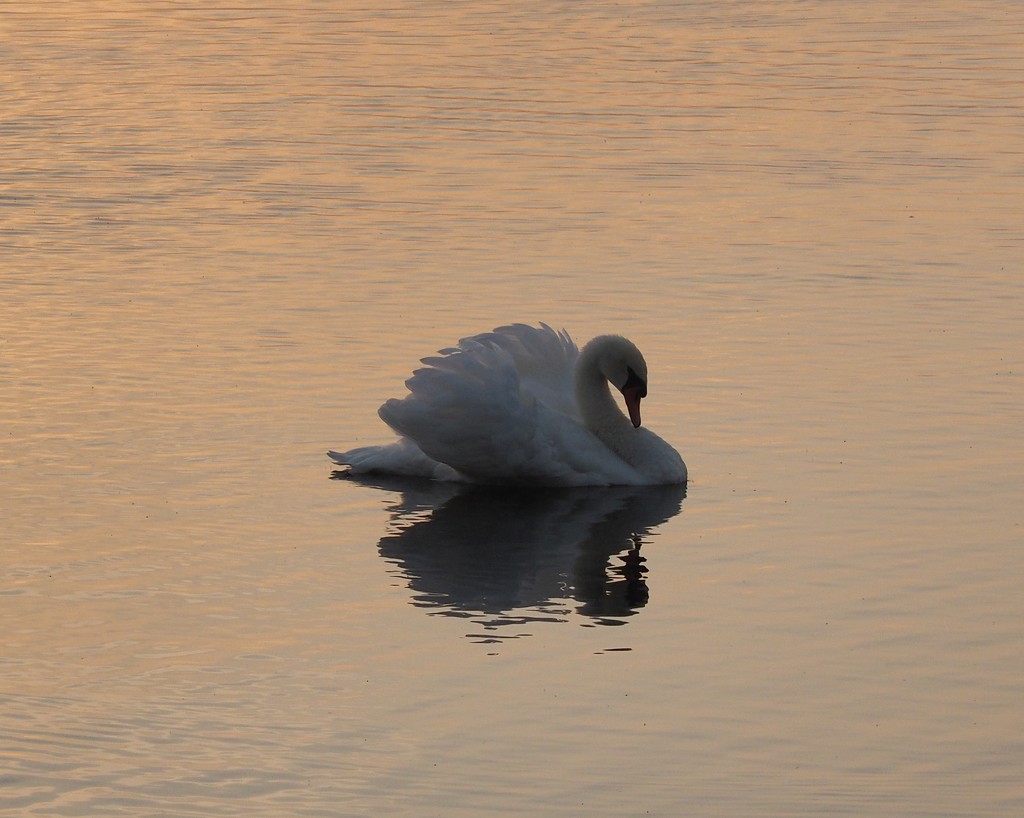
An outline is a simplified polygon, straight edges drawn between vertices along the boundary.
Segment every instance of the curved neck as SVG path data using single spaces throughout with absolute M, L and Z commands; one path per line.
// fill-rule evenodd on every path
M 632 431 L 632 424 L 619 408 L 609 387 L 609 382 L 600 369 L 598 358 L 600 350 L 593 349 L 592 345 L 588 345 L 581 354 L 576 366 L 574 387 L 577 404 L 583 421 L 587 428 L 613 449 L 618 450 L 617 442 L 627 429 Z

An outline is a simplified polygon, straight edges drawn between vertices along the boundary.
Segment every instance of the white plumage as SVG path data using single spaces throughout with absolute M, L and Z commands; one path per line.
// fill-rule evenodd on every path
M 438 356 L 426 358 L 406 383 L 410 393 L 402 399 L 390 399 L 380 407 L 379 416 L 401 437 L 396 443 L 328 453 L 335 463 L 348 466 L 352 474 L 374 472 L 478 483 L 550 486 L 684 484 L 687 468 L 676 451 L 660 437 L 640 426 L 639 402 L 646 395 L 647 367 L 643 357 L 630 341 L 615 335 L 598 336 L 580 351 L 565 331 L 515 324 L 461 340 L 457 347 L 441 350 Z M 619 411 L 608 384 L 621 391 L 631 418 Z

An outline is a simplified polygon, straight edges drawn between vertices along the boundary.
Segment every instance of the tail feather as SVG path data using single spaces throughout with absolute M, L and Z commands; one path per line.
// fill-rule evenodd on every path
M 455 470 L 426 456 L 415 444 L 405 438 L 395 443 L 386 445 L 358 447 L 344 452 L 328 451 L 327 455 L 337 465 L 346 466 L 352 474 L 384 473 L 403 476 L 422 477 L 438 480 L 454 481 L 462 479 Z

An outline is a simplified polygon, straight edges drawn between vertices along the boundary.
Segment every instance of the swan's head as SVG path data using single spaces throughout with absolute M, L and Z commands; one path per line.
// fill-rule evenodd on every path
M 642 354 L 632 342 L 622 336 L 608 335 L 596 338 L 590 342 L 584 352 L 592 352 L 596 354 L 597 368 L 607 381 L 622 393 L 630 420 L 634 427 L 641 426 L 640 402 L 647 394 L 648 369 Z

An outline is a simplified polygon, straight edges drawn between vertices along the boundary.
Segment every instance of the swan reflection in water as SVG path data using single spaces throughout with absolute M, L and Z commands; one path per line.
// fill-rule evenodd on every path
M 686 485 L 541 489 L 474 486 L 335 472 L 333 477 L 400 493 L 396 502 L 390 506 L 392 530 L 379 541 L 380 556 L 397 567 L 413 594 L 413 604 L 437 614 L 471 619 L 486 632 L 468 635 L 489 643 L 508 638 L 507 629 L 538 621 L 566 622 L 574 609 L 592 625 L 618 625 L 648 602 L 647 569 L 640 549 L 655 528 L 680 513 Z

